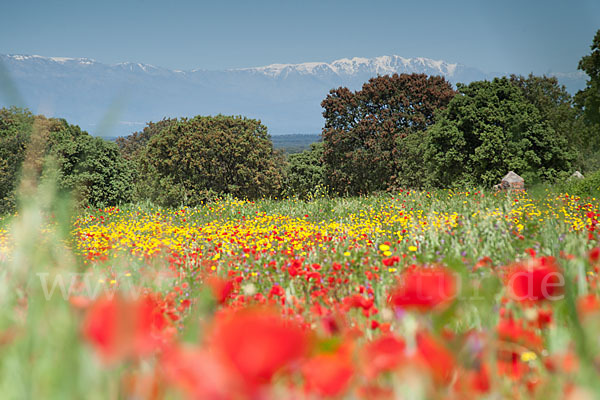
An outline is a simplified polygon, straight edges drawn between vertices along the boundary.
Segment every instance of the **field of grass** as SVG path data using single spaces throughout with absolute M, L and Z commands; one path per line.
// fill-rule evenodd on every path
M 361 198 L 320 198 L 307 202 L 290 199 L 251 202 L 227 198 L 197 208 L 163 209 L 147 204 L 81 211 L 73 216 L 67 203 L 43 191 L 23 204 L 18 214 L 0 220 L 0 392 L 4 398 L 158 399 L 163 398 L 218 399 L 350 398 L 381 399 L 498 399 L 502 398 L 593 399 L 600 390 L 600 302 L 598 280 L 600 269 L 597 229 L 600 203 L 594 198 L 582 198 L 541 190 L 534 192 L 443 191 L 429 192 L 406 191 Z

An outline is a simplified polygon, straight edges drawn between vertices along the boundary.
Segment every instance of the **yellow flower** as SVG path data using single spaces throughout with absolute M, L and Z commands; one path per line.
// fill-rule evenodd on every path
M 533 352 L 529 351 L 522 353 L 521 358 L 523 362 L 533 361 L 537 359 L 537 355 Z
M 389 246 L 385 244 L 381 244 L 380 246 L 379 244 L 379 250 L 383 252 L 389 251 L 390 249 L 390 247 Z
M 415 246 L 412 246 L 412 245 L 408 247 L 408 250 L 412 252 L 415 252 L 419 249 Z
M 351 255 L 351 253 L 347 251 L 342 254 L 347 257 Z
M 392 255 L 392 252 L 390 251 L 384 251 L 384 256 L 388 257 Z

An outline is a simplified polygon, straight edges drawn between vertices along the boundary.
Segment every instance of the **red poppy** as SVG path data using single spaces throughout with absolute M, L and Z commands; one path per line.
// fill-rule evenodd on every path
M 298 360 L 303 356 L 307 347 L 307 338 L 303 330 L 296 324 L 283 318 L 273 310 L 261 308 L 251 308 L 219 314 L 215 321 L 212 338 L 212 345 L 231 365 L 244 379 L 250 386 L 269 382 L 276 372 Z
M 600 248 L 598 247 L 596 247 L 591 250 L 590 250 L 588 258 L 590 263 L 594 264 L 598 262 L 600 258 Z
M 445 384 L 449 383 L 455 371 L 456 361 L 454 356 L 446 347 L 433 337 L 427 331 L 420 331 L 416 336 L 418 352 L 423 361 L 428 365 L 433 378 L 436 383 L 441 383 Z
M 224 304 L 227 300 L 233 291 L 234 287 L 233 280 L 225 280 L 217 276 L 210 276 L 206 281 L 207 285 L 210 287 L 214 297 L 219 304 Z
M 338 396 L 344 393 L 347 389 L 354 372 L 351 361 L 345 351 L 342 350 L 335 353 L 329 353 L 317 355 L 306 362 L 302 369 L 305 380 L 305 387 L 307 391 L 315 393 L 320 397 L 331 397 Z
M 580 318 L 583 318 L 591 314 L 594 314 L 600 311 L 600 299 L 596 295 L 592 294 L 587 294 L 589 295 L 579 297 L 577 300 L 577 308 Z
M 442 308 L 450 303 L 456 294 L 456 280 L 454 275 L 447 268 L 441 267 L 425 268 L 427 267 L 414 267 L 408 269 L 402 274 L 399 286 L 392 291 L 390 298 L 392 304 L 402 307 L 422 311 L 427 311 L 437 308 Z
M 499 350 L 497 356 L 497 370 L 498 374 L 502 376 L 506 376 L 516 381 L 521 380 L 522 377 L 530 371 L 528 364 L 521 361 L 521 357 L 519 352 L 514 351 L 510 350 Z
M 402 361 L 404 357 L 405 344 L 403 340 L 395 337 L 392 335 L 385 335 L 378 338 L 374 341 L 366 345 L 364 349 L 364 362 L 366 366 L 367 375 L 374 376 L 382 372 L 391 370 L 398 366 Z
M 239 393 L 243 390 L 239 382 L 235 380 L 233 375 L 226 369 L 222 361 L 214 354 L 204 349 L 189 346 L 187 347 L 173 347 L 166 350 L 161 358 L 161 367 L 166 381 L 178 389 L 190 399 L 208 399 L 221 400 L 234 398 L 234 393 Z
M 151 295 L 146 295 L 138 300 L 126 300 L 116 294 L 114 297 L 104 297 L 96 301 L 88 310 L 83 325 L 83 333 L 85 337 L 97 350 L 104 361 L 108 363 L 116 361 L 129 356 L 143 356 L 149 354 L 170 337 L 169 323 L 157 298 Z
M 577 371 L 579 367 L 579 362 L 577 356 L 571 351 L 565 351 L 567 352 L 552 355 L 545 358 L 544 361 L 544 365 L 550 372 L 557 373 L 573 373 Z
M 518 264 L 512 267 L 510 272 L 507 277 L 507 284 L 512 298 L 518 301 L 525 302 L 537 302 L 547 300 L 555 299 L 563 293 L 564 279 L 553 257 L 542 257 L 540 258 L 534 258 L 526 262 Z
M 348 309 L 355 308 L 361 308 L 364 310 L 368 310 L 373 306 L 374 302 L 374 298 L 365 298 L 357 293 L 353 295 L 343 299 L 344 304 Z
M 498 324 L 497 329 L 497 333 L 500 340 L 519 344 L 533 350 L 540 351 L 542 350 L 543 346 L 542 338 L 535 333 L 535 331 L 524 328 L 522 321 L 516 321 L 511 318 L 507 319 L 501 319 Z

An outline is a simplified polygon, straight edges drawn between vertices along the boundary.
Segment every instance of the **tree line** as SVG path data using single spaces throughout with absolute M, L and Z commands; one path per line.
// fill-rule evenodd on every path
M 372 78 L 355 92 L 343 87 L 331 90 L 321 104 L 325 121 L 321 142 L 313 144 L 309 150 L 286 157 L 275 150 L 266 128 L 260 121 L 239 116 L 197 116 L 193 118 L 171 118 L 149 123 L 143 130 L 112 143 L 90 135 L 63 119 L 46 118 L 15 107 L 0 109 L 0 213 L 13 212 L 17 201 L 17 187 L 31 142 L 44 143 L 39 163 L 41 176 L 45 164 L 51 163 L 56 168 L 58 189 L 73 192 L 79 205 L 102 206 L 146 200 L 165 206 L 194 205 L 224 194 L 253 199 L 263 197 L 289 196 L 310 197 L 316 190 L 333 195 L 359 195 L 402 188 L 492 186 L 509 170 L 515 171 L 531 183 L 562 180 L 576 169 L 586 173 L 599 170 L 600 164 L 600 29 L 594 37 L 590 54 L 583 57 L 577 67 L 589 76 L 586 87 L 572 97 L 556 78 L 544 76 L 512 76 L 457 85 L 456 91 L 443 77 L 420 74 L 396 74 Z

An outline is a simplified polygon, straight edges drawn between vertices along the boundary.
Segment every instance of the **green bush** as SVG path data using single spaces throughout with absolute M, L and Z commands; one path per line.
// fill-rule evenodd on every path
M 16 207 L 16 198 L 15 194 L 20 174 L 21 166 L 25 156 L 25 150 L 32 129 L 34 117 L 30 112 L 13 107 L 9 109 L 4 108 L 0 109 L 0 215 L 6 214 L 14 211 Z
M 524 97 L 522 90 L 506 78 L 496 78 L 492 81 L 479 81 L 466 85 L 458 85 L 459 94 L 452 99 L 447 107 L 436 115 L 436 123 L 427 131 L 425 156 L 430 183 L 439 187 L 462 186 L 491 186 L 499 182 L 503 175 L 512 170 L 523 177 L 527 184 L 543 181 L 552 181 L 570 169 L 574 154 L 564 135 L 556 132 L 548 121 L 543 118 L 538 109 Z
M 68 124 L 66 120 L 33 115 L 28 111 L 16 108 L 2 108 L 0 114 L 0 214 L 15 212 L 17 189 L 26 158 L 30 176 L 39 178 L 48 172 L 46 167 L 51 163 L 56 169 L 57 186 L 60 190 L 72 192 L 80 206 L 108 206 L 130 201 L 132 181 L 131 166 L 121 156 L 116 145 L 100 138 L 92 137 L 77 126 Z
M 116 143 L 123 158 L 131 163 L 131 171 L 133 183 L 132 196 L 133 201 L 141 201 L 148 200 L 148 193 L 152 191 L 152 180 L 147 178 L 148 174 L 144 170 L 145 166 L 144 151 L 146 146 L 151 139 L 165 129 L 178 123 L 177 118 L 165 118 L 155 123 L 149 121 L 141 132 L 135 132 L 129 136 L 117 138 Z
M 68 126 L 67 129 L 57 132 L 53 139 L 49 154 L 56 160 L 59 167 L 58 185 L 60 189 L 71 191 L 80 205 L 89 205 L 100 207 L 115 205 L 132 201 L 132 169 L 129 162 L 122 158 L 116 144 L 88 135 L 75 126 Z
M 583 179 L 575 179 L 571 178 L 564 183 L 561 187 L 561 191 L 565 192 L 571 195 L 574 195 L 582 197 L 600 197 L 600 170 L 590 174 Z
M 283 177 L 282 172 L 282 158 L 275 152 L 266 127 L 256 120 L 240 117 L 218 115 L 214 117 L 197 116 L 191 119 L 183 119 L 167 127 L 151 138 L 145 148 L 141 158 L 142 174 L 139 178 L 149 183 L 148 198 L 163 206 L 196 205 L 217 195 L 228 194 L 241 198 L 253 199 L 276 195 L 280 192 Z
M 323 142 L 312 143 L 309 149 L 300 153 L 292 154 L 289 156 L 285 171 L 285 185 L 284 194 L 290 196 L 295 196 L 304 199 L 313 198 L 318 190 L 324 191 L 325 185 L 325 168 L 322 161 L 323 153 Z

